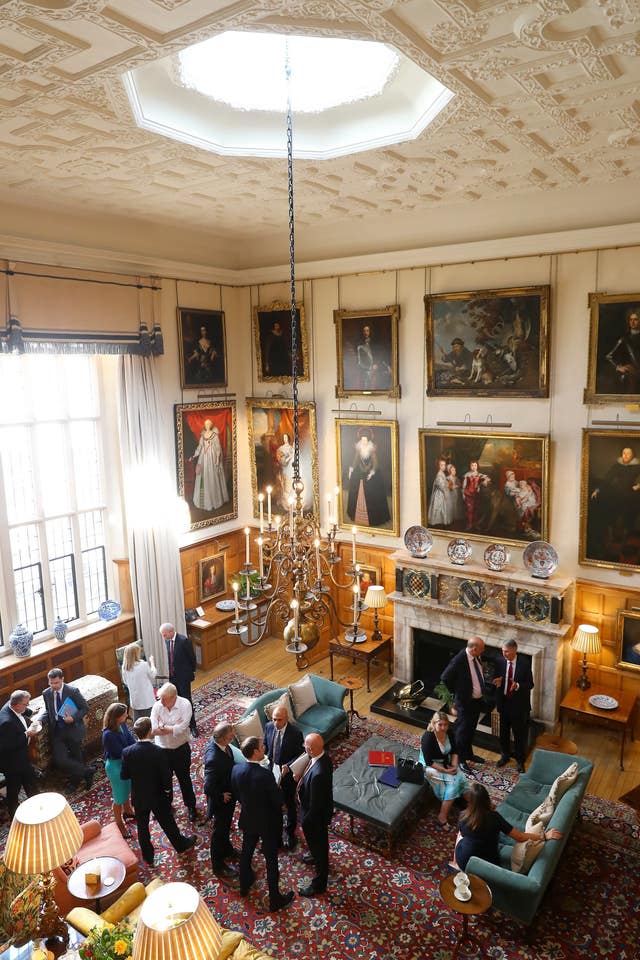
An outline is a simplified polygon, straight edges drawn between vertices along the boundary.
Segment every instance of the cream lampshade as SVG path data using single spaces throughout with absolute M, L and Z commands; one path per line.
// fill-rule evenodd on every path
M 371 640 L 377 641 L 382 639 L 382 634 L 379 628 L 379 616 L 378 611 L 387 605 L 387 596 L 382 585 L 373 585 L 368 588 L 364 602 L 366 606 L 374 609 L 374 631 Z
M 55 880 L 50 872 L 72 858 L 81 847 L 84 839 L 80 825 L 64 796 L 52 792 L 38 794 L 24 801 L 17 809 L 8 834 L 3 860 L 8 869 L 19 874 L 41 874 L 42 911 L 39 932 L 39 936 L 68 938 L 67 926 L 59 915 L 54 896 Z
M 143 904 L 135 935 L 131 960 L 217 960 L 221 946 L 221 934 L 219 926 L 195 888 L 187 883 L 176 882 L 165 884 L 147 897 Z
M 583 624 L 578 626 L 577 630 L 571 643 L 572 648 L 582 653 L 582 672 L 576 683 L 579 689 L 586 690 L 591 686 L 591 682 L 588 678 L 587 673 L 587 654 L 599 654 L 602 650 L 598 627 L 590 625 Z

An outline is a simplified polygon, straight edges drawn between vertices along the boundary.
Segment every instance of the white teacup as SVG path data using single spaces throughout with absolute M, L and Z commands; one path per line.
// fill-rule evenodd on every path
M 456 888 L 460 888 L 462 886 L 469 887 L 469 879 L 468 875 L 464 872 L 459 872 L 454 876 L 453 881 Z
M 471 894 L 470 887 L 465 884 L 461 884 L 456 887 L 455 893 L 458 898 L 465 901 L 471 899 Z

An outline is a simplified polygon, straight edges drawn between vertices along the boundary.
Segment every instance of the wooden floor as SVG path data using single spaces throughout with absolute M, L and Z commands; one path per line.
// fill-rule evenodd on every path
M 616 800 L 623 794 L 640 784 L 640 741 L 632 742 L 627 739 L 624 758 L 625 771 L 619 771 L 619 736 L 603 729 L 565 722 L 564 735 L 578 745 L 578 753 L 593 760 L 595 767 L 588 791 L 604 798 Z M 300 677 L 293 658 L 284 652 L 282 639 L 269 638 L 229 659 L 217 669 L 207 672 L 198 671 L 195 686 L 199 686 L 220 673 L 233 669 L 270 682 L 276 686 L 286 686 Z M 354 694 L 354 707 L 364 716 L 372 716 L 368 707 L 392 685 L 385 661 L 371 667 L 371 692 L 367 694 L 366 685 Z M 366 678 L 366 665 L 362 663 L 351 663 L 346 658 L 334 659 L 334 674 L 336 681 L 347 675 Z M 329 657 L 311 666 L 311 672 L 330 678 Z M 389 724 L 419 734 L 418 728 L 386 718 L 378 718 Z M 486 751 L 478 751 L 490 759 L 496 759 L 496 755 Z

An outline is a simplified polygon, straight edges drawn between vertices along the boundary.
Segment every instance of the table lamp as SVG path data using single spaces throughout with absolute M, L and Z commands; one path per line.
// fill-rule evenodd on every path
M 372 585 L 367 590 L 364 602 L 366 606 L 374 609 L 374 630 L 371 638 L 374 642 L 382 639 L 382 634 L 379 628 L 379 616 L 378 611 L 386 605 L 387 601 L 387 596 L 382 585 Z
M 38 936 L 52 940 L 58 937 L 68 942 L 68 928 L 60 916 L 54 896 L 55 880 L 52 871 L 72 858 L 82 846 L 84 838 L 80 825 L 64 796 L 58 793 L 46 792 L 30 797 L 18 806 L 8 834 L 3 860 L 8 870 L 25 875 L 39 874 L 42 902 Z
M 582 653 L 582 671 L 580 676 L 576 682 L 577 687 L 582 690 L 586 690 L 591 686 L 591 682 L 588 678 L 587 673 L 587 654 L 597 654 L 601 652 L 601 645 L 598 627 L 583 624 L 578 626 L 577 630 L 571 643 L 572 648 Z
M 195 888 L 187 883 L 175 882 L 165 884 L 153 892 L 144 901 L 135 934 L 131 960 L 216 960 L 220 952 L 222 939 L 219 926 Z

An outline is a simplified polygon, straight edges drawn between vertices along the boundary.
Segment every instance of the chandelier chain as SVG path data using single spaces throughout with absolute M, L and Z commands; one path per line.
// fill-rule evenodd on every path
M 287 92 L 286 126 L 287 140 L 287 169 L 288 191 L 290 290 L 291 314 L 292 395 L 293 403 L 293 425 L 294 443 L 293 478 L 296 482 L 300 479 L 299 452 L 298 393 L 298 328 L 296 310 L 295 251 L 294 206 L 293 149 L 293 127 L 291 93 L 291 65 L 289 55 L 288 42 L 285 46 L 285 68 Z

